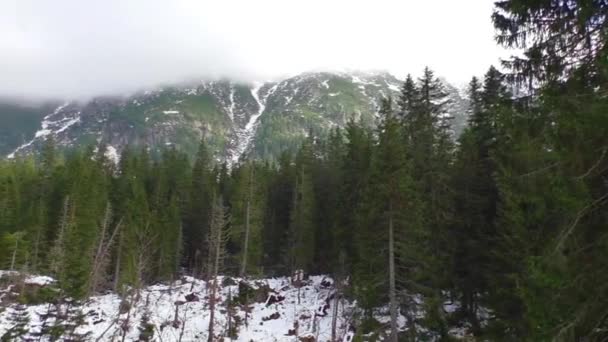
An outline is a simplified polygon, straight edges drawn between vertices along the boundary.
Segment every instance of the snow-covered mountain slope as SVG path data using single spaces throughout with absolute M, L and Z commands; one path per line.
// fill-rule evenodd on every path
M 69 148 L 101 143 L 119 153 L 127 146 L 138 147 L 145 146 L 154 152 L 173 146 L 191 155 L 195 153 L 201 138 L 205 139 L 218 159 L 236 161 L 245 154 L 272 159 L 285 149 L 296 149 L 309 131 L 320 134 L 332 127 L 343 126 L 349 119 L 354 118 L 370 126 L 375 125 L 379 101 L 384 96 L 397 96 L 401 81 L 388 73 L 338 72 L 318 72 L 302 74 L 275 82 L 261 82 L 253 84 L 243 84 L 226 80 L 159 88 L 124 97 L 99 97 L 85 103 L 68 102 L 43 115 L 37 130 L 14 134 L 10 141 L 3 141 L 0 135 L 0 146 L 5 145 L 6 156 L 12 157 L 38 151 L 47 137 L 53 137 L 59 146 Z M 461 114 L 465 101 L 456 88 L 449 86 L 453 114 Z M 0 118 L 4 115 L 0 105 Z M 14 136 L 22 136 L 21 142 Z

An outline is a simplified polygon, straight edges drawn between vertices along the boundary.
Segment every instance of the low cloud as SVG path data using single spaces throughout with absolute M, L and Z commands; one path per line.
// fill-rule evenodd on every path
M 370 1 L 324 0 L 295 1 L 273 0 L 216 1 L 194 0 L 116 0 L 94 1 L 70 0 L 4 0 L 0 6 L 0 95 L 24 98 L 85 98 L 98 95 L 121 94 L 165 83 L 224 77 L 247 81 L 275 78 L 310 70 L 357 69 L 386 69 L 402 77 L 407 72 L 418 74 L 424 65 L 429 65 L 452 82 L 464 82 L 473 75 L 479 75 L 504 52 L 495 45 L 490 17 L 493 1 L 473 0 L 464 2 L 449 0 L 426 2 L 379 0 Z

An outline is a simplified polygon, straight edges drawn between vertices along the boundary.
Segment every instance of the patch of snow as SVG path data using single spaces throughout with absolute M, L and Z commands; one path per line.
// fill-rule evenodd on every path
M 329 83 L 328 85 L 329 80 L 326 80 L 322 82 L 322 85 L 327 89 L 329 89 Z
M 179 111 L 175 110 L 166 110 L 162 112 L 165 114 L 179 114 Z
M 125 339 L 131 341 L 137 340 L 139 335 L 138 327 L 144 314 L 149 313 L 149 321 L 154 327 L 154 339 L 166 341 L 178 341 L 182 335 L 182 341 L 207 341 L 210 312 L 207 299 L 210 289 L 207 282 L 190 277 L 185 277 L 172 284 L 161 284 L 149 286 L 140 291 L 138 300 L 131 298 L 130 313 L 120 311 L 122 299 L 114 293 L 93 297 L 77 307 L 84 315 L 83 324 L 75 329 L 78 334 L 89 334 L 88 338 L 92 341 L 113 341 L 120 340 L 123 332 L 122 327 L 127 327 Z M 246 319 L 248 324 L 241 323 L 238 328 L 238 336 L 232 341 L 292 341 L 299 337 L 314 336 L 318 342 L 330 340 L 333 307 L 337 302 L 331 298 L 336 294 L 333 286 L 324 286 L 324 276 L 314 276 L 299 288 L 293 285 L 288 278 L 259 279 L 247 282 L 255 288 L 266 287 L 270 288 L 270 296 L 263 301 L 250 303 L 247 311 L 236 305 L 234 315 L 243 323 Z M 228 321 L 225 307 L 230 293 L 234 300 L 238 295 L 238 282 L 242 280 L 234 277 L 235 285 L 220 286 L 218 296 L 218 306 L 215 313 L 215 333 L 218 340 L 225 335 Z M 350 329 L 352 313 L 357 304 L 343 299 L 338 307 L 337 326 L 337 336 L 341 339 L 353 332 Z M 42 328 L 44 316 L 51 306 L 43 304 L 26 307 L 30 318 L 27 337 L 31 337 Z M 12 306 L 0 314 L 0 335 L 11 327 L 10 316 L 16 308 Z M 289 335 L 289 331 L 297 323 L 297 335 Z M 54 318 L 49 318 L 47 324 L 53 324 Z M 222 284 L 224 277 L 219 277 L 218 284 Z M 178 311 L 177 322 L 175 319 L 176 307 Z M 131 320 L 125 324 L 128 314 Z
M 110 145 L 108 145 L 105 152 L 104 151 L 104 156 L 107 158 L 117 166 L 120 160 L 120 155 L 117 151 L 116 148 Z
M 338 94 L 339 96 L 339 92 L 335 92 L 337 93 L 329 93 L 328 96 L 333 97 L 337 96 Z
M 290 104 L 293 99 L 293 96 L 286 96 L 285 99 L 285 104 L 286 106 Z
M 251 94 L 258 105 L 258 109 L 256 113 L 252 114 L 244 128 L 236 130 L 236 147 L 235 147 L 231 157 L 231 163 L 236 163 L 249 147 L 255 134 L 255 131 L 258 125 L 258 120 L 265 110 L 266 106 L 266 101 L 270 95 L 272 95 L 276 90 L 278 84 L 274 85 L 266 94 L 262 99 L 260 96 L 260 90 L 264 85 L 265 83 L 259 82 L 254 84 L 254 86 L 251 90 Z
M 234 122 L 234 111 L 235 105 L 234 96 L 235 90 L 234 92 L 234 87 L 232 84 L 230 87 L 230 97 L 229 95 L 230 105 L 228 111 L 229 116 L 232 122 L 233 120 Z
M 226 337 L 229 317 L 227 307 L 230 298 L 235 301 L 239 294 L 239 283 L 244 282 L 254 289 L 267 288 L 267 296 L 249 301 L 246 309 L 240 303 L 232 307 L 232 322 L 242 322 L 236 326 L 237 335 L 232 341 L 242 342 L 257 341 L 298 341 L 302 337 L 313 337 L 315 341 L 327 341 L 331 339 L 333 314 L 336 308 L 336 336 L 339 341 L 352 342 L 358 321 L 354 319 L 363 313 L 355 301 L 350 301 L 337 294 L 334 280 L 326 276 L 312 276 L 297 286 L 297 276 L 290 278 L 245 279 L 220 276 L 217 280 L 218 287 L 214 329 L 215 341 Z M 123 298 L 114 293 L 95 296 L 75 305 L 65 304 L 82 313 L 83 323 L 75 328 L 77 334 L 87 335 L 87 341 L 114 341 L 121 340 L 134 341 L 138 340 L 140 324 L 144 315 L 148 315 L 149 322 L 153 327 L 153 339 L 160 341 L 204 341 L 208 339 L 210 282 L 186 276 L 175 282 L 151 285 Z M 33 339 L 43 326 L 52 326 L 55 322 L 55 315 L 45 316 L 55 305 L 44 304 L 25 306 L 30 319 L 25 327 L 27 332 L 23 340 Z M 425 315 L 423 298 L 420 294 L 407 295 L 408 311 L 399 313 L 397 322 L 400 330 L 405 331 L 409 328 L 404 313 L 420 322 Z M 0 315 L 0 336 L 14 325 L 10 316 L 17 311 L 18 304 L 9 304 Z M 386 305 L 373 310 L 373 317 L 383 325 L 384 333 L 388 332 L 390 320 L 390 308 Z M 49 277 L 28 275 L 24 279 L 27 284 L 46 286 L 56 281 Z M 450 327 L 449 334 L 456 337 L 469 335 L 468 327 Z M 459 302 L 446 302 L 443 309 L 447 312 L 456 312 Z M 492 313 L 481 308 L 482 326 Z M 0 271 L 0 279 L 4 275 L 19 275 L 18 271 Z M 0 294 L 13 293 L 14 289 L 11 284 L 7 289 L 0 289 Z M 416 330 L 429 332 L 427 328 L 416 324 Z
M 388 88 L 391 90 L 398 92 L 400 92 L 401 91 L 399 86 L 394 84 L 388 84 Z
M 80 117 L 76 117 L 67 121 L 64 125 L 54 132 L 56 134 L 60 133 L 64 131 L 74 124 L 80 122 Z M 80 113 L 79 111 L 78 116 Z
M 51 284 L 55 282 L 55 279 L 52 278 L 47 276 L 29 276 L 24 280 L 25 284 L 33 285 L 44 286 Z
M 66 130 L 75 123 L 80 122 L 80 112 L 74 113 L 75 117 L 66 117 L 55 120 L 52 119 L 63 111 L 70 103 L 67 102 L 58 107 L 50 114 L 44 117 L 41 123 L 41 129 L 35 132 L 33 139 L 26 143 L 18 147 L 6 157 L 10 159 L 15 157 L 16 153 L 30 146 L 39 140 L 53 134 L 58 134 Z
M 52 131 L 48 129 L 46 129 L 42 128 L 44 129 L 38 130 L 35 134 L 35 138 L 37 138 L 44 137 L 52 133 Z
M 31 285 L 45 286 L 56 282 L 54 278 L 48 276 L 27 274 L 22 281 L 26 284 Z M 19 276 L 24 274 L 16 271 L 4 270 L 0 270 L 0 278 L 7 277 Z M 0 332 L 0 337 L 2 334 Z
M 352 82 L 356 84 L 359 84 L 359 88 L 363 89 L 365 84 L 366 85 L 379 86 L 379 85 L 373 82 L 365 81 L 356 75 L 351 75 Z

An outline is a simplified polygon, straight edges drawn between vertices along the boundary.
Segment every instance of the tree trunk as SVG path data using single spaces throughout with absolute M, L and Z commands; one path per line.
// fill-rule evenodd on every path
M 41 232 L 42 227 L 38 227 L 36 234 L 36 237 L 34 245 L 33 260 L 32 265 L 33 263 L 32 271 L 35 273 L 39 272 L 38 271 L 39 251 L 40 240 Z
M 15 248 L 12 254 L 10 270 L 13 271 L 14 271 L 14 268 L 16 260 L 16 256 L 18 248 L 18 246 L 19 238 L 15 239 Z
M 105 249 L 106 235 L 108 228 L 111 216 L 111 210 L 108 203 L 108 205 L 105 212 L 100 235 L 97 242 L 97 246 L 95 255 L 93 260 L 93 264 L 91 269 L 90 280 L 90 285 L 88 291 L 88 295 L 90 295 L 96 291 L 99 281 L 104 255 Z
M 390 342 L 398 342 L 397 312 L 398 309 L 396 297 L 395 274 L 394 249 L 394 232 L 393 221 L 392 202 L 389 206 L 389 291 L 390 305 L 391 327 Z
M 338 291 L 336 291 L 335 294 L 334 302 L 334 306 L 332 312 L 331 334 L 331 342 L 337 342 L 337 327 L 338 315 L 339 297 L 340 295 Z
M 117 292 L 119 283 L 120 269 L 121 259 L 123 240 L 123 236 L 122 231 L 120 234 L 119 245 L 118 245 L 116 261 L 114 272 L 114 285 L 113 283 L 114 292 Z
M 215 244 L 213 271 L 213 280 L 210 297 L 210 314 L 208 336 L 208 342 L 213 342 L 214 319 L 215 311 L 217 284 L 217 274 L 218 276 L 222 239 L 222 228 L 223 223 L 216 223 L 218 227 L 212 227 L 213 230 L 216 230 L 214 238 L 216 239 Z
M 228 336 L 230 341 L 232 341 L 232 329 L 233 331 L 232 324 L 232 297 L 231 288 L 229 288 L 228 298 L 227 307 L 228 324 L 227 329 L 227 334 Z
M 248 251 L 249 240 L 250 230 L 250 210 L 252 198 L 253 169 L 253 165 L 251 165 L 250 170 L 248 186 L 248 194 L 246 206 L 245 221 L 245 238 L 244 245 L 242 262 L 240 272 L 240 276 L 244 277 L 246 272 Z

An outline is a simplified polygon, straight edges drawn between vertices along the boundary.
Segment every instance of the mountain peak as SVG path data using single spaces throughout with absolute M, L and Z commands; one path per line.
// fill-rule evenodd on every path
M 295 150 L 310 130 L 317 134 L 322 134 L 330 128 L 344 126 L 351 116 L 369 126 L 375 125 L 379 101 L 383 96 L 398 96 L 401 81 L 387 71 L 312 71 L 274 81 L 244 83 L 226 79 L 185 83 L 144 90 L 132 95 L 120 97 L 98 97 L 86 102 L 68 102 L 39 116 L 37 127 L 23 130 L 21 142 L 4 142 L 5 148 L 0 153 L 13 157 L 40 149 L 45 139 L 51 135 L 60 147 L 73 148 L 88 144 L 105 144 L 118 154 L 128 146 L 149 146 L 152 153 L 158 153 L 169 146 L 177 148 L 191 155 L 195 153 L 201 137 L 205 138 L 216 157 L 234 163 L 245 156 L 273 159 L 284 150 Z M 452 96 L 460 99 L 456 90 Z

